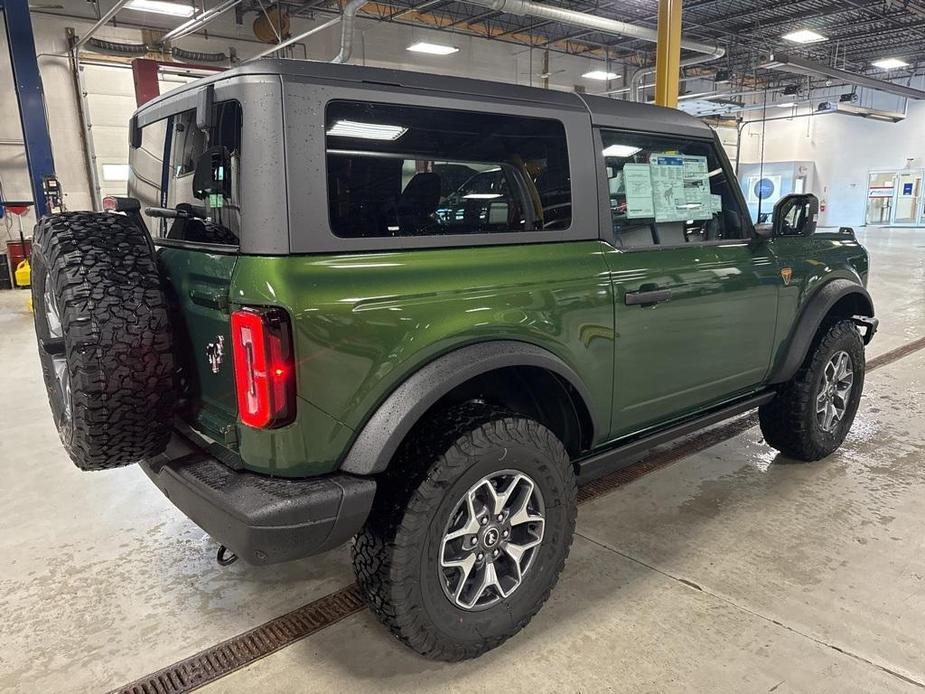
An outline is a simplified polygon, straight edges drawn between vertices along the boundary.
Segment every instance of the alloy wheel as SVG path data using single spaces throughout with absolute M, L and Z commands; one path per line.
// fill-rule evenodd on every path
M 545 523 L 545 509 L 542 495 L 536 484 L 527 474 L 514 470 L 504 470 L 487 475 L 473 485 L 456 504 L 445 529 L 440 549 L 439 578 L 445 594 L 455 606 L 465 610 L 480 610 L 488 608 L 508 597 L 519 588 L 534 562 L 543 538 Z
M 851 359 L 846 351 L 839 351 L 832 356 L 824 368 L 818 394 L 816 398 L 816 420 L 821 429 L 827 433 L 832 433 L 844 417 L 853 385 L 854 377 Z

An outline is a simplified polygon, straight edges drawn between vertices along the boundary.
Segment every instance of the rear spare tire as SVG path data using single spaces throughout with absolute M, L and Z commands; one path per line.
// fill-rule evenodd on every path
M 31 259 L 34 318 L 44 379 L 56 427 L 69 456 L 81 470 L 102 470 L 130 464 L 162 452 L 168 442 L 175 401 L 174 375 L 175 371 L 167 303 L 149 236 L 126 216 L 109 213 L 74 212 L 45 216 L 36 227 Z

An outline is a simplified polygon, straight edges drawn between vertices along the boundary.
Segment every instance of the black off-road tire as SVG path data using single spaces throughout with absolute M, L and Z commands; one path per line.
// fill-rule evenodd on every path
M 449 409 L 434 417 L 405 442 L 380 483 L 374 507 L 352 550 L 357 583 L 372 610 L 397 638 L 422 655 L 435 660 L 456 661 L 473 658 L 496 647 L 524 628 L 545 602 L 558 579 L 571 545 L 575 526 L 577 489 L 575 474 L 563 444 L 545 427 L 530 419 L 471 403 Z M 439 547 L 453 507 L 471 486 L 488 473 L 513 468 L 529 475 L 544 495 L 546 521 L 542 543 L 521 585 L 502 601 L 479 611 L 463 610 L 450 601 L 439 582 Z
M 797 461 L 809 462 L 821 459 L 831 454 L 842 444 L 853 422 L 862 395 L 865 372 L 864 346 L 857 328 L 851 320 L 838 320 L 822 327 L 803 364 L 791 380 L 782 386 L 773 401 L 759 408 L 760 427 L 766 442 L 787 457 Z M 827 432 L 818 424 L 814 405 L 823 383 L 823 370 L 833 356 L 843 350 L 850 357 L 854 379 L 844 415 L 831 432 Z
M 53 415 L 63 444 L 72 460 L 81 470 L 102 470 L 130 464 L 162 452 L 167 445 L 175 402 L 175 369 L 167 303 L 148 234 L 121 214 L 77 212 L 45 216 L 36 227 L 32 255 L 32 292 L 35 324 L 44 378 Z M 48 309 L 50 301 L 60 322 L 59 337 L 53 335 Z M 55 365 L 64 366 L 65 380 L 57 379 Z M 69 386 L 70 396 L 66 398 L 64 390 Z

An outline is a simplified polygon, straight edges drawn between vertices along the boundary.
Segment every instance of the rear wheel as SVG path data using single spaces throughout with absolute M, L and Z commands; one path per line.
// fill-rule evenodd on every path
M 47 216 L 37 224 L 32 254 L 34 319 L 45 383 L 55 423 L 65 448 L 76 465 L 83 470 L 107 469 L 135 462 L 163 451 L 169 437 L 175 396 L 172 345 L 167 306 L 149 239 L 145 232 L 123 215 L 79 212 Z
M 844 440 L 853 422 L 862 393 L 865 373 L 865 360 L 863 342 L 853 321 L 841 320 L 825 327 L 811 349 L 804 363 L 792 380 L 783 386 L 774 400 L 759 409 L 761 429 L 767 443 L 788 457 L 802 461 L 818 460 L 834 452 Z
M 354 566 L 358 584 L 376 615 L 404 643 L 426 657 L 452 661 L 475 657 L 501 644 L 525 626 L 544 603 L 557 580 L 572 542 L 576 512 L 576 479 L 562 442 L 543 426 L 520 416 L 466 405 L 443 413 L 405 444 L 381 484 L 374 508 L 354 547 Z

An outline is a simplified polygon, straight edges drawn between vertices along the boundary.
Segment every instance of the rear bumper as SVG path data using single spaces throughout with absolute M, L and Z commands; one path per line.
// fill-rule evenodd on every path
M 360 529 L 370 511 L 376 486 L 372 479 L 343 474 L 303 479 L 275 478 L 230 468 L 179 434 L 174 434 L 165 452 L 141 463 L 142 469 L 171 502 L 201 528 L 248 563 L 262 565 L 297 559 L 327 550 L 344 543 Z

